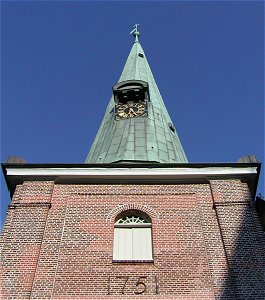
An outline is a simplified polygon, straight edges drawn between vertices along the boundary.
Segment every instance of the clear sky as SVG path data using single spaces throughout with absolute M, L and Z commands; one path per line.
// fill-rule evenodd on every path
M 255 154 L 260 161 L 264 160 L 264 1 L 172 1 L 168 2 L 134 1 L 105 2 L 69 1 L 45 1 L 19 2 L 1 1 L 2 32 L 1 37 L 2 78 L 1 107 L 1 161 L 5 162 L 8 156 L 20 156 L 30 163 L 83 163 L 95 136 L 112 93 L 112 86 L 117 82 L 134 40 L 129 34 L 133 24 L 140 23 L 140 40 L 167 108 L 177 130 L 189 162 L 236 162 L 242 155 Z M 1 225 L 4 220 L 7 206 L 10 200 L 2 175 L 1 192 Z M 258 191 L 264 194 L 264 176 L 261 175 Z

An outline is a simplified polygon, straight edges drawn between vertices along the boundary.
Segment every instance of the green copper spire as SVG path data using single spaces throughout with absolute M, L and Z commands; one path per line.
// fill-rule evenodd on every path
M 121 75 L 117 83 L 113 88 L 113 95 L 106 110 L 104 117 L 93 144 L 87 157 L 85 163 L 97 163 L 132 162 L 184 163 L 188 162 L 181 144 L 163 101 L 148 63 L 147 59 L 138 39 L 140 34 L 138 30 L 138 25 L 137 23 L 132 31 L 135 40 Z

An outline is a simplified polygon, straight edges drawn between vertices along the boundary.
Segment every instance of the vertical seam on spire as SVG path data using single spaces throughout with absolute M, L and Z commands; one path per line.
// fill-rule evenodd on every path
M 137 56 L 134 54 L 137 53 L 137 47 L 139 45 L 135 44 L 136 45 L 132 46 L 136 48 L 134 51 L 134 53 L 132 53 L 133 61 L 133 65 L 131 70 L 130 79 L 136 79 L 136 70 L 137 60 Z
M 125 126 L 122 126 L 122 132 L 121 132 L 119 144 L 118 149 L 115 156 L 117 157 L 121 148 L 121 144 L 123 140 L 124 132 L 125 134 L 126 123 Z M 113 137 L 115 137 L 114 135 Z

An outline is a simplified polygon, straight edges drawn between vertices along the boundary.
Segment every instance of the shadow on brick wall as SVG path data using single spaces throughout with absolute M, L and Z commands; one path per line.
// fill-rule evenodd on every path
M 248 202 L 240 202 L 222 206 L 215 206 L 216 213 L 219 224 L 225 252 L 227 265 L 229 271 L 223 287 L 222 292 L 217 299 L 224 300 L 232 299 L 263 300 L 265 299 L 265 242 L 264 238 L 265 236 L 258 218 L 255 205 Z M 229 215 L 229 222 L 227 222 L 227 216 Z
M 256 197 L 256 205 L 258 216 L 264 232 L 265 232 L 265 201 L 264 197 L 263 197 L 260 195 Z

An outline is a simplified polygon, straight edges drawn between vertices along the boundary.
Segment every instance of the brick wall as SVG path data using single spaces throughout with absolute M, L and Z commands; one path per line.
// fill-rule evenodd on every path
M 1 273 L 1 299 L 29 299 L 31 291 L 44 232 L 46 220 L 50 205 L 53 183 L 49 182 L 30 182 L 17 186 L 11 205 L 9 206 L 7 218 L 3 231 L 1 239 L 1 262 L 2 266 Z
M 87 185 L 53 184 L 53 182 L 26 182 L 18 186 L 10 207 L 2 237 L 2 252 L 3 270 L 2 299 L 182 299 L 265 299 L 265 274 L 264 235 L 253 207 L 247 185 L 236 180 L 216 180 L 206 184 L 160 185 Z M 130 209 L 136 209 L 146 212 L 152 220 L 154 263 L 113 263 L 112 258 L 114 223 L 115 217 L 121 212 Z M 145 292 L 139 295 L 145 288 L 141 281 L 147 286 Z

